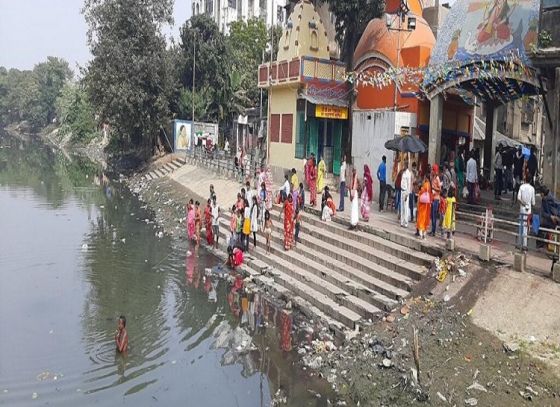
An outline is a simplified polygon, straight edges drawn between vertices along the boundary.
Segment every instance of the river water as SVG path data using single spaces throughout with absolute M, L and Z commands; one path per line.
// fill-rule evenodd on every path
M 172 406 L 268 406 L 279 388 L 283 388 L 290 406 L 327 406 L 327 397 L 333 396 L 324 382 L 309 377 L 294 365 L 296 358 L 293 352 L 282 352 L 279 331 L 271 327 L 256 329 L 252 339 L 254 350 L 225 362 L 226 349 L 215 349 L 213 333 L 218 326 L 234 329 L 240 324 L 240 316 L 232 302 L 232 293 L 224 280 L 204 278 L 205 269 L 216 265 L 218 260 L 202 250 L 190 254 L 185 243 L 158 237 L 152 214 L 120 182 L 105 182 L 96 166 L 84 159 L 65 156 L 41 145 L 0 136 L 0 405 L 13 406 L 43 405 L 60 406 L 95 405 Z M 117 317 L 126 314 L 131 347 L 127 356 L 117 355 L 113 339 Z

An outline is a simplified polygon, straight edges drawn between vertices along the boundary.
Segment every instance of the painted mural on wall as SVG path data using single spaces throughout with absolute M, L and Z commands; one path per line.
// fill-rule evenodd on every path
M 431 63 L 443 63 L 449 60 L 469 61 L 488 60 L 499 60 L 513 52 L 519 54 L 523 60 L 527 61 L 526 54 L 537 40 L 538 6 L 537 0 L 459 0 L 453 5 L 441 31 L 433 53 Z

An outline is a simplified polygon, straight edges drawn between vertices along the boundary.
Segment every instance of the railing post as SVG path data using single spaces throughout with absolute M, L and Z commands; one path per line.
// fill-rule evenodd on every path
M 491 245 L 488 244 L 488 235 L 489 229 L 494 225 L 489 225 L 490 219 L 490 215 L 491 211 L 487 207 L 485 213 L 483 220 L 482 221 L 483 224 L 481 229 L 483 234 L 482 238 L 482 242 L 479 249 L 479 256 L 480 260 L 485 261 L 489 261 L 491 257 Z

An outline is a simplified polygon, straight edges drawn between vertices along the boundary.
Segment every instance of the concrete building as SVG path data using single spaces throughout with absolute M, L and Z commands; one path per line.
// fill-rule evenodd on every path
M 426 96 L 430 101 L 429 154 L 429 162 L 439 162 L 448 158 L 443 149 L 445 139 L 443 129 L 448 116 L 450 100 L 448 95 L 453 95 L 462 105 L 461 110 L 473 113 L 472 102 L 475 98 L 481 103 L 485 103 L 484 147 L 483 168 L 486 178 L 492 181 L 494 173 L 494 163 L 493 156 L 497 142 L 496 132 L 499 118 L 498 110 L 500 106 L 518 102 L 541 93 L 541 83 L 527 56 L 535 42 L 538 17 L 538 8 L 534 3 L 528 2 L 518 3 L 515 8 L 510 9 L 507 2 L 493 2 L 491 14 L 475 0 L 458 0 L 453 5 L 438 34 L 438 38 L 430 60 L 431 65 L 445 67 L 439 72 L 434 72 L 429 80 L 424 81 Z M 515 103 L 512 108 L 506 107 L 505 119 L 506 127 L 510 124 L 512 135 L 516 130 L 519 137 L 524 137 L 521 131 L 515 129 Z M 470 122 L 471 136 L 468 142 L 472 141 L 472 133 L 473 121 Z M 508 116 L 509 109 L 514 113 Z M 470 148 L 470 142 L 464 148 Z
M 339 174 L 341 155 L 346 143 L 344 135 L 348 117 L 348 96 L 351 90 L 346 82 L 346 70 L 344 64 L 330 59 L 329 38 L 320 16 L 310 0 L 301 0 L 295 7 L 287 22 L 285 30 L 279 42 L 279 50 L 276 61 L 259 66 L 259 87 L 267 89 L 269 95 L 268 136 L 268 161 L 277 176 L 287 169 L 294 168 L 300 171 L 303 167 L 303 159 L 311 153 L 324 158 L 329 173 Z
M 254 18 L 261 18 L 265 20 L 268 28 L 275 25 L 283 25 L 286 20 L 286 6 L 287 0 L 192 0 L 192 9 L 193 15 L 206 14 L 212 17 L 222 32 L 228 34 L 230 24 L 236 21 Z
M 546 118 L 543 129 L 542 168 L 543 182 L 560 198 L 560 23 L 560 0 L 541 0 L 538 22 L 538 37 L 535 49 L 531 56 L 532 64 L 539 68 L 547 83 L 547 93 L 544 98 Z

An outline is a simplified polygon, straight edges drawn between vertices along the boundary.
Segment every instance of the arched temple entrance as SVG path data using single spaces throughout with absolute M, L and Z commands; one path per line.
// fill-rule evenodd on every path
M 448 106 L 452 101 L 456 108 L 458 100 L 465 110 L 471 109 L 476 101 L 485 104 L 486 120 L 484 149 L 484 174 L 491 180 L 494 173 L 494 162 L 492 158 L 496 145 L 496 120 L 495 109 L 499 106 L 523 97 L 542 94 L 544 89 L 535 69 L 531 67 L 527 54 L 537 39 L 538 3 L 531 0 L 458 0 L 452 7 L 440 32 L 430 60 L 430 65 L 434 69 L 428 69 L 424 76 L 423 93 L 430 102 L 429 137 L 429 155 L 428 159 L 431 163 L 444 161 L 448 157 L 442 157 L 442 145 L 446 146 L 443 126 Z

